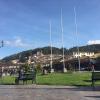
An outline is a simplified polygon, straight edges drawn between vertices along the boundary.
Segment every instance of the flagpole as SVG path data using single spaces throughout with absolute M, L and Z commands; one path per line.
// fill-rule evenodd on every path
M 3 80 L 2 78 L 4 69 L 5 68 L 1 67 L 1 82 L 2 84 Z M 0 48 L 4 47 L 4 41 L 2 39 L 1 43 Z
M 76 13 L 76 8 L 74 6 L 74 11 L 75 23 L 75 32 L 77 39 L 77 48 L 78 58 L 78 62 L 79 72 L 80 70 L 80 58 L 79 54 L 80 54 L 78 43 L 78 38 L 77 25 L 77 20 L 76 16 L 77 18 Z
M 51 21 L 49 21 L 50 29 L 50 49 L 51 53 L 50 58 L 51 59 L 50 62 L 51 73 L 54 72 L 53 65 L 52 59 L 53 61 L 52 56 L 52 45 L 51 32 Z
M 67 69 L 65 67 L 65 59 L 64 56 L 65 58 L 64 54 L 65 56 L 64 51 L 64 46 L 63 33 L 63 25 L 62 12 L 62 7 L 61 9 L 61 29 L 62 39 L 62 43 L 63 55 L 62 53 L 63 59 L 63 72 L 67 72 Z

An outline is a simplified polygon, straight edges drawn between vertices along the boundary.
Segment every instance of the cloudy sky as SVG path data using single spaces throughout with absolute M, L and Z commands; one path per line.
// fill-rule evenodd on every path
M 4 39 L 5 45 L 3 48 L 0 48 L 0 58 L 25 50 L 32 49 L 38 47 L 42 47 L 47 46 L 50 44 L 49 39 L 49 22 L 51 19 L 51 24 L 52 42 L 53 46 L 60 47 L 62 47 L 61 38 L 61 26 L 60 22 L 61 10 L 62 7 L 63 26 L 64 32 L 64 47 L 69 48 L 77 45 L 77 38 L 78 36 L 78 45 L 96 44 L 100 44 L 100 0 L 0 0 L 0 41 Z M 77 35 L 75 33 L 74 6 L 76 9 L 77 29 Z

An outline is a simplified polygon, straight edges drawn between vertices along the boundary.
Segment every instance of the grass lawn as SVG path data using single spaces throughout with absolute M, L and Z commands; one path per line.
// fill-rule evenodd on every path
M 74 73 L 53 73 L 46 75 L 40 76 L 42 75 L 39 76 L 38 74 L 37 79 L 37 84 L 53 85 L 75 85 L 73 86 L 78 85 L 76 86 L 80 85 L 81 86 L 82 85 L 83 86 L 87 85 L 85 86 L 91 85 L 91 80 L 90 82 L 91 78 L 91 73 L 87 72 L 82 72 L 78 73 L 80 72 L 76 72 Z
M 1 78 L 0 79 L 0 84 L 6 85 L 10 85 L 15 84 L 15 77 L 11 76 L 5 76 Z
M 80 72 L 76 72 L 74 73 L 50 73 L 47 75 L 45 75 L 37 74 L 36 81 L 37 84 L 42 85 L 62 85 L 77 86 L 90 86 L 91 84 L 91 73 L 89 72 L 82 72 L 78 73 Z M 7 77 L 2 77 L 4 78 L 0 79 L 0 83 L 3 84 L 10 84 L 8 85 L 12 84 L 15 84 L 14 80 L 16 79 L 12 76 L 5 76 Z M 100 85 L 100 81 L 95 83 L 98 85 Z M 31 82 L 28 83 L 31 84 Z

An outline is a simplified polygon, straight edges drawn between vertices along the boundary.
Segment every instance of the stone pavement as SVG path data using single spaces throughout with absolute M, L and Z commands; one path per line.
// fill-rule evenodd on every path
M 82 87 L 78 88 L 80 87 L 68 86 L 54 86 L 38 85 L 0 85 L 0 100 L 100 100 L 100 87 L 96 87 L 95 90 L 94 92 L 91 87 Z

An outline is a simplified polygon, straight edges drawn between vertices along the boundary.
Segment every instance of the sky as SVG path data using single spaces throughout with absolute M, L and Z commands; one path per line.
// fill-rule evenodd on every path
M 70 48 L 77 45 L 81 46 L 89 44 L 100 44 L 100 0 L 0 0 L 0 41 L 4 40 L 4 47 L 0 48 L 0 58 L 1 58 L 23 51 L 40 47 L 49 46 L 50 44 L 50 26 L 49 22 L 51 22 L 51 34 L 52 46 L 58 47 L 61 48 L 62 46 L 62 42 L 61 35 L 62 37 L 61 26 L 61 8 L 62 10 L 63 32 L 64 44 L 65 49 L 66 48 Z M 77 30 L 77 34 L 76 31 L 75 20 L 74 7 L 76 10 L 76 16 Z

